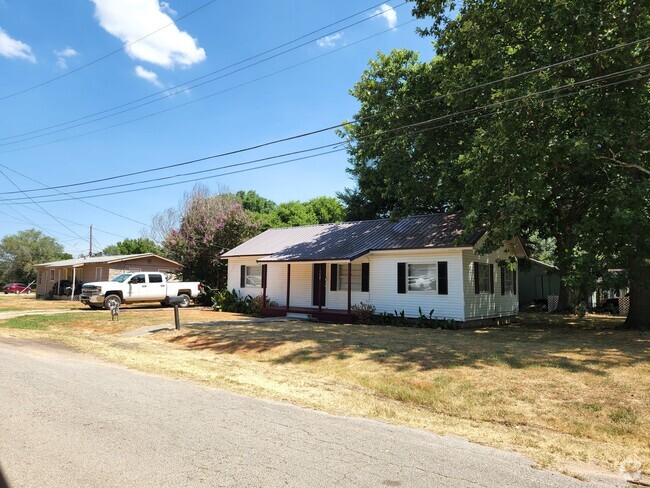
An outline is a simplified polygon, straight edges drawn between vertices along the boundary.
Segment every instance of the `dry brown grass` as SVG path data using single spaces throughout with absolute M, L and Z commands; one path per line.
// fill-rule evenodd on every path
M 515 326 L 455 331 L 291 322 L 247 323 L 237 316 L 196 309 L 182 310 L 182 322 L 223 319 L 220 324 L 159 333 L 153 336 L 125 339 L 115 334 L 148 324 L 171 323 L 174 315 L 170 309 L 124 311 L 116 325 L 105 312 L 66 315 L 65 324 L 49 323 L 49 331 L 24 331 L 0 329 L 0 333 L 21 336 L 28 334 L 57 339 L 100 356 L 142 370 L 195 380 L 247 394 L 282 400 L 339 414 L 370 417 L 446 434 L 459 435 L 476 442 L 518 451 L 533 457 L 541 466 L 564 468 L 567 461 L 589 463 L 615 470 L 627 459 L 640 460 L 646 473 L 650 470 L 650 337 L 649 333 L 614 330 L 621 320 L 603 317 L 569 321 L 566 317 L 523 315 Z

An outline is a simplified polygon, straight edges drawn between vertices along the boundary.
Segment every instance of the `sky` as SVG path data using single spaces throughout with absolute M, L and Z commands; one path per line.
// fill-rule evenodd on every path
M 333 130 L 222 157 L 193 161 L 329 127 L 350 119 L 359 107 L 349 92 L 375 54 L 403 48 L 419 51 L 422 59 L 429 59 L 433 52 L 430 39 L 418 37 L 415 28 L 426 24 L 411 17 L 412 4 L 395 1 L 286 0 L 229 2 L 225 0 L 79 0 L 46 3 L 41 0 L 0 0 L 0 237 L 33 227 L 56 239 L 74 256 L 89 253 L 89 227 L 93 224 L 93 249 L 97 251 L 124 238 L 138 238 L 146 232 L 154 214 L 177 205 L 198 181 L 214 192 L 252 190 L 278 203 L 332 195 L 354 185 L 345 170 L 348 165 L 345 150 L 293 162 L 286 160 L 331 151 L 341 146 L 256 162 L 252 161 L 340 142 Z

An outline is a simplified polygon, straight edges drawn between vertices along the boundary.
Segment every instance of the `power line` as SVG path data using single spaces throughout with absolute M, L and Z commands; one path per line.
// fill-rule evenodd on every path
M 0 147 L 15 144 L 58 133 L 82 126 L 90 124 L 125 113 L 174 96 L 179 94 L 230 76 L 237 73 L 253 67 L 310 44 L 322 37 L 336 33 L 339 29 L 310 40 L 288 49 L 225 74 L 194 85 L 190 84 L 240 65 L 246 62 L 257 58 L 291 44 L 311 35 L 380 6 L 383 2 L 354 14 L 285 43 L 263 52 L 247 58 L 178 85 L 172 86 L 154 93 L 127 103 L 108 109 L 65 122 L 21 134 L 0 138 L 0 141 L 16 138 L 79 122 L 80 123 L 45 133 L 36 135 L 18 140 L 0 144 Z M 343 27 L 340 29 L 348 29 L 357 25 L 368 21 L 382 14 L 383 13 L 379 12 L 368 17 Z M 162 94 L 163 96 L 117 112 L 113 111 L 123 108 Z M 96 116 L 103 115 L 92 120 L 84 122 L 80 122 Z M 407 2 L 403 2 L 394 8 L 402 7 Z M 178 108 L 190 104 L 186 103 L 174 108 Z M 156 113 L 163 113 L 170 110 L 164 110 Z M 304 63 L 300 63 L 291 67 L 299 66 Z M 240 87 L 249 83 L 245 83 L 236 87 Z M 319 56 L 311 59 L 317 59 L 323 56 Z M 185 86 L 187 88 L 180 89 L 178 88 Z M 189 103 L 194 103 L 199 100 L 195 100 Z M 134 121 L 141 120 L 137 117 Z M 105 116 L 109 112 L 115 112 Z M 284 71 L 280 69 L 277 73 Z M 394 30 L 392 28 L 385 31 Z M 124 125 L 123 123 L 116 126 Z M 357 44 L 358 42 L 349 45 Z M 265 78 L 263 77 L 256 80 Z M 87 135 L 87 133 L 81 135 Z
M 217 0 L 210 0 L 175 20 L 142 37 L 124 45 L 119 48 L 83 65 L 78 67 L 58 76 L 36 84 L 24 89 L 0 97 L 0 101 L 20 95 L 49 84 L 71 75 L 108 58 L 145 39 L 157 33 L 199 11 L 215 2 Z
M 320 153 L 287 160 L 229 172 L 213 176 L 194 179 L 128 190 L 92 195 L 85 198 L 91 198 L 135 192 L 193 182 L 234 174 L 286 164 L 292 162 L 314 158 L 329 154 L 346 150 L 346 148 L 342 148 Z M 605 88 L 632 81 L 636 81 L 650 77 L 650 74 L 636 77 L 597 86 L 585 89 L 575 92 L 570 92 L 544 100 L 552 102 L 571 96 L 579 95 L 592 91 Z M 441 117 L 400 127 L 386 131 L 381 131 L 384 133 L 420 126 L 424 124 L 458 115 L 466 115 L 477 110 L 483 110 L 487 108 L 491 108 L 504 103 L 503 102 L 492 104 L 467 111 L 459 112 Z M 406 133 L 409 135 L 417 134 L 467 121 L 468 119 L 448 123 L 441 126 L 430 127 Z M 402 136 L 402 133 L 392 137 L 378 140 L 381 142 Z M 499 112 L 493 112 L 477 116 L 479 117 L 494 115 Z M 44 200 L 49 203 L 54 202 L 67 201 L 64 199 L 56 200 Z M 239 166 L 251 163 L 249 162 L 244 162 L 231 165 L 230 166 Z M 547 91 L 530 94 L 526 96 L 528 98 Z M 382 134 L 373 134 L 363 138 L 375 137 Z M 521 105 L 506 110 L 514 110 L 521 107 Z M 30 203 L 26 202 L 24 203 L 13 203 L 15 204 L 27 205 Z M 513 101 L 520 101 L 523 97 L 518 97 Z M 272 159 L 274 157 L 264 158 L 264 160 Z M 335 145 L 340 145 L 340 142 Z
M 61 225 L 78 237 L 84 239 L 80 235 L 63 223 L 57 218 L 51 214 L 46 210 L 37 202 L 30 196 L 26 193 L 24 193 L 29 199 L 48 215 L 55 220 Z M 6 178 L 11 184 L 19 190 L 22 191 L 14 181 L 1 170 L 0 169 L 0 174 Z
M 532 97 L 556 92 L 611 78 L 633 73 L 650 67 L 650 63 L 641 66 L 599 76 L 528 94 L 461 111 L 455 112 L 382 132 L 387 133 L 406 128 L 417 127 L 435 122 L 462 115 L 466 115 L 506 104 L 524 100 Z M 339 142 L 302 150 L 295 151 L 239 163 L 235 163 L 217 168 L 210 169 L 193 172 L 167 176 L 140 181 L 70 192 L 66 195 L 94 192 L 102 190 L 129 186 L 171 179 L 194 174 L 201 174 L 221 170 L 227 168 L 252 164 L 278 158 L 286 157 L 336 146 L 342 144 Z M 55 195 L 50 194 L 35 196 L 40 199 L 49 198 Z M 198 160 L 193 160 L 188 162 L 180 163 L 174 166 L 189 164 Z M 199 159 L 204 160 L 221 156 L 216 155 Z M 20 201 L 25 199 L 16 198 L 10 201 Z M 148 172 L 145 170 L 138 173 Z M 75 186 L 71 184 L 66 186 Z
M 418 19 L 412 19 L 412 20 L 384 30 L 372 35 L 306 60 L 262 76 L 207 95 L 169 108 L 154 112 L 119 123 L 103 127 L 71 136 L 29 146 L 2 151 L 0 153 L 3 154 L 31 149 L 66 141 L 101 132 L 126 125 L 187 106 L 256 82 L 300 66 L 350 47 L 406 25 L 414 22 Z M 0 147 L 17 143 L 22 142 L 29 139 L 0 144 Z M 28 139 L 38 138 L 42 136 L 36 136 Z M 96 119 L 90 123 L 100 120 Z M 67 130 L 68 128 L 60 130 Z
M 168 165 L 98 179 L 64 185 L 52 186 L 41 189 L 35 189 L 23 190 L 27 192 L 41 191 L 45 189 L 57 189 L 96 183 L 143 174 L 196 163 L 210 159 L 220 158 L 254 150 L 310 136 L 343 127 L 352 123 L 345 122 L 319 129 L 242 148 L 205 157 Z M 453 92 L 433 97 L 397 107 L 391 111 L 401 110 L 425 103 L 427 103 L 493 85 L 500 82 L 507 81 L 588 58 L 597 55 L 633 45 L 650 41 L 650 37 L 644 38 L 586 54 L 534 69 L 458 90 Z M 354 123 L 358 123 L 378 117 L 388 111 L 384 111 L 357 119 Z M 18 192 L 0 192 L 0 194 L 13 194 Z

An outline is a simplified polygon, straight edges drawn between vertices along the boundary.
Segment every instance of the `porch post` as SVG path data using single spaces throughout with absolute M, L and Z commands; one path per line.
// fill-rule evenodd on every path
M 351 289 L 352 269 L 352 262 L 348 262 L 348 287 L 347 292 L 348 308 L 347 306 L 348 313 L 351 313 Z
M 73 301 L 74 297 L 76 281 L 76 267 L 73 267 L 73 277 L 72 284 L 71 299 L 69 300 Z
M 319 306 L 318 307 L 319 312 L 321 312 L 322 308 L 322 291 L 323 287 L 322 285 L 323 275 L 322 270 L 323 266 L 319 264 L 317 267 L 318 271 L 317 287 L 318 294 L 317 292 L 318 302 Z
M 266 307 L 267 285 L 267 265 L 263 263 L 262 268 L 262 284 L 263 290 L 262 299 L 263 297 L 262 310 Z
M 287 279 L 286 300 L 286 310 L 289 311 L 290 305 L 290 285 L 291 269 L 291 265 L 289 262 L 287 265 Z
M 60 295 L 60 285 L 61 271 L 59 267 L 58 272 L 57 290 L 57 296 Z

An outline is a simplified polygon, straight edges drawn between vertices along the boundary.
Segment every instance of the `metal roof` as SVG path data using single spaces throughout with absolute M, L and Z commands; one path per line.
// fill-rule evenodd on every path
M 96 264 L 105 263 L 109 264 L 117 262 L 126 261 L 141 258 L 152 257 L 156 257 L 180 267 L 181 265 L 174 261 L 157 255 L 153 253 L 140 253 L 142 254 L 119 255 L 78 258 L 44 263 L 36 264 L 37 267 L 80 267 L 86 264 Z
M 390 250 L 465 247 L 474 245 L 483 232 L 480 231 L 471 236 L 463 236 L 462 214 L 458 212 L 407 217 L 396 221 L 388 219 L 373 220 L 270 229 L 221 255 L 224 258 L 247 256 L 261 256 L 260 262 L 351 260 L 374 250 Z

